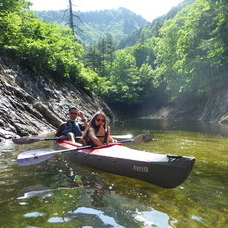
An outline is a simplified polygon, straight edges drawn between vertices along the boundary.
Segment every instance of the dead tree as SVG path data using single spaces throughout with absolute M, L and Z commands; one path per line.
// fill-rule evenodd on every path
M 78 27 L 75 25 L 74 21 L 74 17 L 75 17 L 82 23 L 83 23 L 78 15 L 75 15 L 73 11 L 73 5 L 72 1 L 74 0 L 69 0 L 69 25 L 71 29 L 73 34 L 75 34 L 79 35 L 77 31 L 77 29 L 80 33 L 81 32 L 83 31 Z

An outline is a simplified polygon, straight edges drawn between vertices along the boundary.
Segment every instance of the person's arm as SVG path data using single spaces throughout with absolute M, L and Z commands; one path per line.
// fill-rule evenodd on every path
M 66 138 L 66 136 L 62 134 L 63 130 L 65 129 L 66 125 L 65 123 L 62 123 L 58 128 L 55 135 L 57 138 L 58 136 L 60 140 L 62 140 Z
M 84 125 L 85 129 L 88 127 L 88 123 L 85 117 L 83 112 L 79 111 L 78 114 L 81 119 L 81 121 Z
M 109 135 L 108 142 L 111 143 L 116 143 L 117 141 L 118 140 L 114 139 L 110 136 Z
M 60 124 L 56 132 L 55 136 L 57 137 L 61 136 L 63 131 L 65 128 L 65 124 L 63 123 L 61 124 Z
M 92 141 L 94 145 L 99 146 L 104 145 L 102 143 L 96 136 L 93 128 L 89 128 L 88 132 L 89 130 L 89 137 Z
M 111 133 L 110 126 L 108 126 L 107 131 L 107 142 L 110 143 L 114 143 L 118 141 L 116 140 L 111 137 L 111 135 L 110 131 Z

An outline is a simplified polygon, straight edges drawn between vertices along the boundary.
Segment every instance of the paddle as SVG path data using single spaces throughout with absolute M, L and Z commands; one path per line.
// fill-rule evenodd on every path
M 60 153 L 64 153 L 74 151 L 91 148 L 101 148 L 105 146 L 98 146 L 96 147 L 92 146 L 88 145 L 90 146 L 83 146 L 76 148 L 60 150 L 55 151 L 55 150 L 50 149 L 46 149 L 32 150 L 23 152 L 18 155 L 17 160 L 18 165 L 23 166 L 27 166 L 35 164 L 37 164 L 46 160 L 55 155 Z M 117 143 L 111 143 L 108 145 L 113 145 L 122 143 L 133 142 L 139 143 L 140 142 L 147 142 L 151 141 L 154 137 L 151 135 L 145 134 L 141 134 L 134 138 L 121 141 Z
M 31 144 L 36 142 L 45 141 L 56 141 L 60 139 L 58 138 L 12 138 L 12 141 L 16 144 Z M 111 136 L 115 139 L 129 139 L 133 137 L 132 135 L 128 134 L 126 135 L 113 135 Z M 80 138 L 82 137 L 78 137 L 76 138 Z

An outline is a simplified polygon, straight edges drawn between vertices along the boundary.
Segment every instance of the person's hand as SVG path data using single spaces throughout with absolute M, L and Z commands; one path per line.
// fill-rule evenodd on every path
M 81 119 L 81 120 L 85 125 L 85 126 L 89 125 L 87 123 L 87 121 L 85 117 L 83 112 L 79 111 L 78 114 L 78 115 Z
M 82 111 L 78 111 L 78 115 L 81 119 L 85 119 L 84 113 Z
M 61 141 L 66 139 L 66 136 L 65 135 L 61 135 L 59 138 L 60 142 Z

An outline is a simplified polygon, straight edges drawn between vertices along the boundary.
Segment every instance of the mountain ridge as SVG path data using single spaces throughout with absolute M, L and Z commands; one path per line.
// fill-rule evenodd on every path
M 149 22 L 142 17 L 129 10 L 122 7 L 117 9 L 111 10 L 104 10 L 84 12 L 78 11 L 74 11 L 74 23 L 76 26 L 76 30 L 77 34 L 81 40 L 86 46 L 97 43 L 100 39 L 105 38 L 107 34 L 111 35 L 114 39 L 119 41 L 125 38 L 129 35 L 134 31 L 139 29 L 149 23 Z M 68 25 L 68 21 L 69 15 L 67 10 L 50 10 L 46 11 L 34 11 L 36 17 L 41 18 L 44 22 L 49 23 L 56 22 L 65 26 Z

